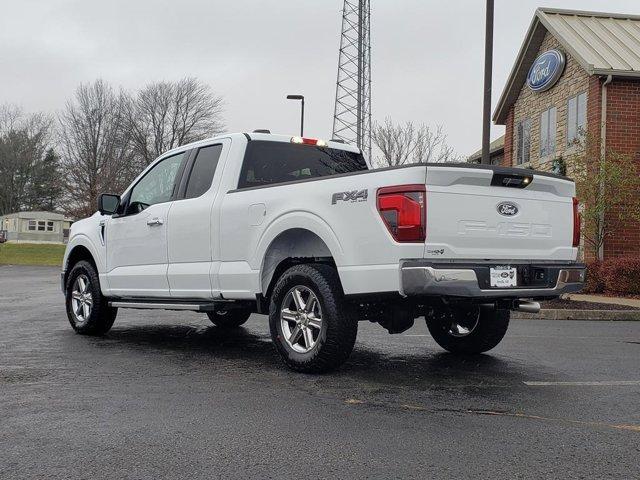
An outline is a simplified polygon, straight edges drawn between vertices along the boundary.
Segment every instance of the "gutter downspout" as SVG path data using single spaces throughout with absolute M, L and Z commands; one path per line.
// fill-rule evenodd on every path
M 612 75 L 608 75 L 602 85 L 601 106 L 600 144 L 600 169 L 602 170 L 606 157 L 606 132 L 607 110 L 607 86 L 611 83 L 613 79 Z M 604 211 L 600 213 L 599 225 L 599 237 L 602 238 L 604 221 L 605 219 L 605 213 Z M 598 249 L 598 260 L 604 260 L 604 239 Z M 600 195 L 604 197 L 605 191 L 604 183 L 601 179 L 600 186 Z

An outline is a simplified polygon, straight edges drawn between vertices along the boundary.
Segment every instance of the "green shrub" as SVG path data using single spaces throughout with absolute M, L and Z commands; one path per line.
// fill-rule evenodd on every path
M 581 293 L 592 294 L 600 294 L 604 293 L 605 287 L 604 280 L 601 273 L 602 267 L 602 263 L 597 261 L 587 263 L 587 273 L 585 286 Z
M 619 295 L 640 295 L 640 256 L 634 256 L 630 257 L 624 257 L 608 260 L 602 263 L 599 276 L 602 278 L 605 293 Z

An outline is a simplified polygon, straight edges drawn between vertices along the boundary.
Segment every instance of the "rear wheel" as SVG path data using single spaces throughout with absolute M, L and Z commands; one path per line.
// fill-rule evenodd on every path
M 346 361 L 352 351 L 357 334 L 357 320 L 348 310 L 337 273 L 333 267 L 320 264 L 296 265 L 284 272 L 278 281 L 271 297 L 269 317 L 271 334 L 275 347 L 285 363 L 293 370 L 309 373 L 321 373 L 336 369 Z
M 439 307 L 430 309 L 426 316 L 427 326 L 433 338 L 441 347 L 450 352 L 458 354 L 476 354 L 488 351 L 498 345 L 506 333 L 509 324 L 510 310 L 498 310 L 482 306 L 466 306 L 464 307 Z
M 221 328 L 236 328 L 244 324 L 249 318 L 251 314 L 251 310 L 246 308 L 231 308 L 227 309 L 221 309 L 208 312 L 206 313 L 212 323 Z
M 117 313 L 117 308 L 109 307 L 107 300 L 101 293 L 98 274 L 94 266 L 86 261 L 78 261 L 73 267 L 68 276 L 65 291 L 67 316 L 72 327 L 77 333 L 89 335 L 102 335 L 109 331 L 115 320 Z

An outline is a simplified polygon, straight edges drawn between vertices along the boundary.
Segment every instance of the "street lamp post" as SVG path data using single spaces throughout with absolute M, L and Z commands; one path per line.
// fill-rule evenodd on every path
M 301 138 L 304 134 L 304 117 L 305 99 L 303 95 L 287 95 L 286 99 L 293 100 L 300 100 L 301 102 L 301 116 L 300 133 Z

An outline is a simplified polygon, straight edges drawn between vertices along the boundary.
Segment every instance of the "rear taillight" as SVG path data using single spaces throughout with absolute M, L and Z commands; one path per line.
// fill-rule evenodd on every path
M 572 247 L 579 247 L 581 238 L 581 218 L 579 210 L 579 202 L 577 198 L 573 196 L 573 238 Z
M 398 242 L 424 242 L 426 235 L 426 190 L 424 185 L 406 185 L 380 188 L 377 193 L 377 208 L 386 226 L 393 237 Z

